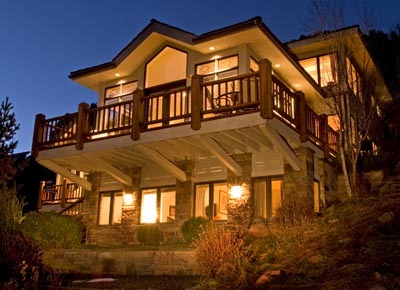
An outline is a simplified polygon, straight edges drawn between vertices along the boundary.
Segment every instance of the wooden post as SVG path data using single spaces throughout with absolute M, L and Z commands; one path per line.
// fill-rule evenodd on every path
M 328 119 L 327 115 L 323 114 L 321 116 L 320 114 L 321 122 L 321 136 L 324 146 L 324 156 L 325 158 L 329 158 L 329 145 L 328 130 L 329 126 L 328 123 Z
M 144 91 L 141 89 L 136 89 L 134 93 L 133 94 L 133 106 L 131 120 L 132 120 L 131 135 L 131 139 L 134 140 L 139 140 L 140 138 L 140 130 L 141 124 L 143 121 L 143 115 L 144 111 L 142 99 L 144 96 Z
M 77 127 L 76 130 L 76 149 L 78 150 L 82 150 L 84 146 L 84 141 L 88 133 L 89 129 L 89 113 L 88 115 L 89 105 L 86 103 L 80 103 L 78 109 Z
M 194 130 L 199 130 L 201 127 L 201 122 L 202 102 L 203 100 L 201 87 L 202 77 L 198 75 L 193 75 L 191 81 L 191 113 L 192 111 L 191 120 L 191 128 Z
M 46 117 L 42 114 L 37 114 L 35 119 L 34 130 L 32 145 L 31 152 L 32 157 L 36 158 L 39 154 L 40 144 L 43 140 L 44 126 Z
M 45 181 L 40 181 L 39 194 L 38 193 L 37 206 L 37 210 L 40 210 L 42 207 L 42 201 L 44 193 Z
M 303 143 L 307 141 L 307 125 L 306 106 L 304 92 L 298 91 L 294 93 L 297 95 L 298 103 L 298 118 L 300 141 Z
M 272 68 L 271 63 L 268 59 L 264 59 L 260 61 L 259 71 L 260 87 L 260 114 L 262 118 L 267 119 L 273 119 L 273 104 L 272 81 Z
M 61 207 L 64 208 L 65 208 L 66 204 L 67 186 L 67 182 L 64 178 L 63 183 L 61 187 Z

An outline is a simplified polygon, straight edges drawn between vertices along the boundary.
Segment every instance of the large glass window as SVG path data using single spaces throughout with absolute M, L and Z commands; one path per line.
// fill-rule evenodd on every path
M 258 178 L 254 180 L 253 185 L 255 217 L 258 218 L 270 218 L 275 216 L 282 203 L 283 181 L 283 177 L 264 177 L 262 178 Z
M 137 81 L 133 81 L 133 82 L 122 83 L 115 86 L 110 87 L 106 88 L 105 93 L 105 105 L 116 104 L 114 103 L 122 102 L 130 100 L 132 100 L 133 96 L 133 92 L 137 89 Z
M 231 56 L 217 59 L 204 63 L 196 65 L 196 72 L 198 75 L 202 75 L 205 82 L 210 81 L 221 79 L 238 75 L 238 55 Z
M 123 195 L 121 191 L 117 191 L 115 192 L 104 192 L 100 193 L 99 212 L 99 219 L 98 221 L 99 225 L 106 225 L 117 224 L 121 223 L 122 211 Z
M 355 95 L 359 97 L 361 102 L 363 102 L 362 97 L 360 93 L 360 77 L 355 67 L 352 63 L 349 58 L 346 58 L 347 72 L 348 85 Z
M 195 188 L 195 192 L 196 196 L 195 201 L 195 217 L 204 217 L 208 218 L 212 220 L 226 220 L 227 218 L 228 195 L 226 182 L 222 182 L 218 183 L 197 184 Z
M 161 222 L 161 223 L 173 221 L 175 218 L 176 192 L 175 188 L 153 188 L 142 190 L 141 207 L 141 223 L 152 223 Z
M 336 58 L 335 54 L 329 54 L 302 60 L 301 59 L 300 64 L 308 73 L 321 87 L 325 87 L 336 83 L 337 78 L 336 63 Z

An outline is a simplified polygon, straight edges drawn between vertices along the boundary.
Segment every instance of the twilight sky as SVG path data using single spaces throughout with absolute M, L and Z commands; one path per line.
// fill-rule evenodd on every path
M 68 78 L 69 72 L 108 62 L 134 38 L 153 18 L 196 34 L 200 34 L 259 16 L 275 35 L 283 42 L 298 38 L 302 34 L 309 34 L 305 27 L 305 19 L 309 18 L 309 0 L 232 0 L 228 1 L 216 0 L 189 1 L 175 0 L 156 0 L 150 1 L 128 0 L 0 0 L 0 102 L 8 96 L 13 105 L 17 120 L 22 125 L 16 137 L 19 142 L 16 152 L 30 151 L 35 114 L 44 113 L 47 118 L 58 116 L 77 111 L 79 102 L 97 102 L 97 94 L 75 83 Z M 372 12 L 372 19 L 377 29 L 388 31 L 396 25 L 400 25 L 400 0 L 346 0 L 346 6 L 348 25 L 358 24 L 361 7 L 367 5 Z

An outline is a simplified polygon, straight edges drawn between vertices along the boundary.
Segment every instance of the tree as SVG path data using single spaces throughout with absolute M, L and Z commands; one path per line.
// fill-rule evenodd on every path
M 12 106 L 7 96 L 6 100 L 1 102 L 0 107 L 0 237 L 0 257 L 7 257 L 12 243 L 12 237 L 17 225 L 22 219 L 22 204 L 17 197 L 15 187 L 13 180 L 16 170 L 13 164 L 13 159 L 12 155 L 17 145 L 17 141 L 14 140 L 15 135 L 20 126 L 16 121 Z
M 349 33 L 350 30 L 346 29 L 345 6 L 343 1 L 311 0 L 310 15 L 310 27 L 314 27 L 315 34 L 321 36 L 326 44 L 327 53 L 334 59 L 329 69 L 335 71 L 333 83 L 325 88 L 328 98 L 327 102 L 332 114 L 337 116 L 336 120 L 339 136 L 339 156 L 344 178 L 344 184 L 347 194 L 351 198 L 360 194 L 359 159 L 365 142 L 375 142 L 372 130 L 380 112 L 378 102 L 387 91 L 386 87 L 367 50 L 359 45 L 365 46 L 362 41 L 358 41 L 363 36 L 357 27 L 357 35 Z M 371 13 L 365 8 L 363 22 L 365 26 L 371 26 Z

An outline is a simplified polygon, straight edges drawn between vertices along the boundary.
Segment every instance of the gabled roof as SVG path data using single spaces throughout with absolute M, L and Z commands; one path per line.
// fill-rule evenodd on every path
M 300 86 L 298 89 L 303 91 L 307 95 L 323 95 L 322 91 L 309 75 L 302 68 L 294 57 L 272 32 L 268 28 L 262 21 L 261 17 L 255 17 L 248 20 L 198 35 L 186 31 L 153 19 L 138 35 L 109 62 L 95 66 L 75 71 L 70 73 L 70 78 L 75 81 L 95 91 L 99 90 L 99 83 L 104 82 L 111 81 L 118 78 L 114 76 L 117 72 L 121 77 L 125 77 L 133 73 L 152 57 L 158 51 L 167 44 L 190 50 L 203 55 L 210 54 L 209 46 L 213 46 L 219 51 L 245 45 L 253 52 L 261 58 L 269 59 L 273 65 L 279 64 L 281 68 L 274 68 L 275 72 L 290 85 L 294 88 L 295 84 Z

